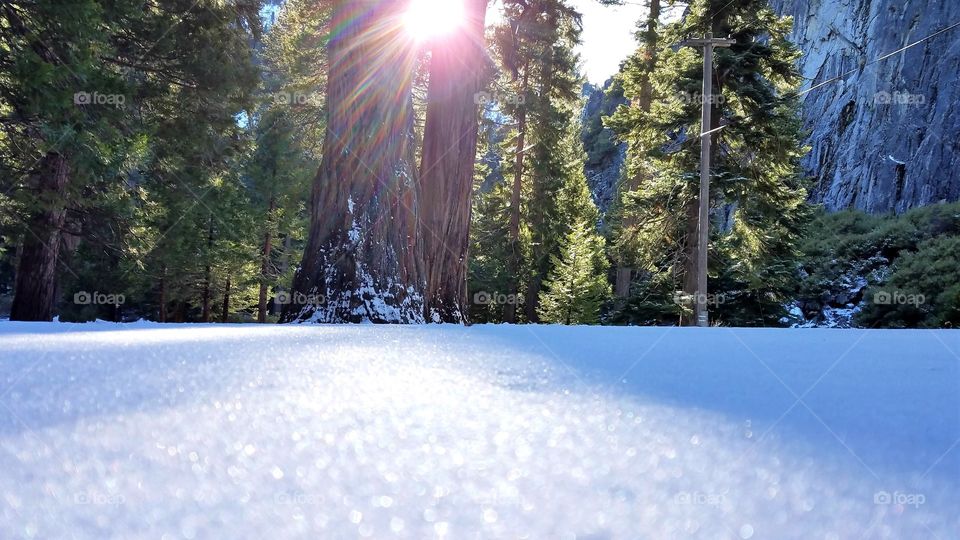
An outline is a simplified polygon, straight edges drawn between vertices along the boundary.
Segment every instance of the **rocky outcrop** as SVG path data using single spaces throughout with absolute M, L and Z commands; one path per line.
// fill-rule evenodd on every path
M 960 201 L 960 27 L 941 34 L 928 41 L 876 63 L 872 61 L 960 21 L 960 0 L 771 0 L 777 12 L 794 17 L 793 40 L 803 52 L 800 67 L 806 89 L 849 71 L 843 79 L 814 90 L 803 97 L 804 125 L 810 132 L 808 143 L 812 149 L 803 161 L 806 171 L 816 180 L 812 197 L 831 211 L 854 207 L 872 213 L 897 212 L 942 201 Z
M 585 103 L 581 119 L 583 126 L 581 137 L 587 155 L 584 170 L 595 203 L 603 216 L 606 214 L 615 199 L 626 156 L 627 145 L 617 141 L 613 131 L 603 126 L 602 119 L 613 114 L 617 107 L 627 102 L 619 85 L 614 79 L 610 79 L 601 87 L 590 84 L 584 84 L 583 93 Z

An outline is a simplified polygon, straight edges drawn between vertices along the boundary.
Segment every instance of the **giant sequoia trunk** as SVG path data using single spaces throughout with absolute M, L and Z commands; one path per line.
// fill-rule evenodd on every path
M 414 56 L 413 43 L 403 34 L 402 15 L 407 2 L 400 0 L 339 0 L 334 7 L 332 24 L 334 31 L 328 44 L 329 74 L 327 93 L 327 121 L 322 162 L 313 186 L 310 230 L 304 257 L 293 283 L 293 294 L 284 314 L 285 321 L 409 323 L 422 321 L 424 280 L 418 232 L 411 84 Z
M 466 281 L 467 271 L 472 188 L 478 130 L 476 97 L 481 87 L 481 75 L 484 58 L 484 22 L 488 0 L 466 0 L 466 29 L 433 48 L 430 66 L 430 80 L 420 173 L 421 191 L 421 222 L 426 281 L 425 300 L 425 315 L 428 321 L 443 322 L 465 322 L 468 310 Z
M 39 207 L 29 221 L 16 276 L 15 295 L 12 305 L 10 319 L 16 321 L 49 321 L 53 318 L 57 294 L 56 275 L 62 232 L 66 216 L 66 195 L 69 178 L 69 170 L 66 158 L 62 154 L 50 152 L 40 160 L 34 177 Z

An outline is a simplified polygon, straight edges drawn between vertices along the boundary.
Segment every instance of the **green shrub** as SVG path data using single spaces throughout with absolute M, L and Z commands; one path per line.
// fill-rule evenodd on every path
M 816 319 L 827 309 L 855 307 L 854 324 L 866 327 L 929 327 L 957 326 L 960 276 L 960 203 L 934 205 L 912 210 L 902 215 L 871 216 L 858 211 L 846 211 L 818 216 L 809 227 L 807 236 L 801 244 L 803 279 L 797 292 L 797 302 L 808 319 Z M 890 303 L 875 303 L 877 295 L 890 294 Z
M 938 328 L 946 326 L 960 327 L 960 236 L 941 236 L 922 242 L 916 251 L 905 253 L 896 261 L 886 282 L 871 287 L 866 296 L 867 304 L 855 320 L 860 326 Z

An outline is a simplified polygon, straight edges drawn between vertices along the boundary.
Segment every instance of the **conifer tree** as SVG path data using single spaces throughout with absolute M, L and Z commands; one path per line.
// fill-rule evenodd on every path
M 543 288 L 539 293 L 538 315 L 541 321 L 568 324 L 594 324 L 598 322 L 600 309 L 610 292 L 607 276 L 608 263 L 603 237 L 597 229 L 599 213 L 590 193 L 583 166 L 586 155 L 582 147 L 580 122 L 570 121 L 558 152 L 563 164 L 562 186 L 556 195 L 556 208 L 560 221 L 557 234 L 557 248 L 550 256 L 550 265 Z
M 561 242 L 559 254 L 551 257 L 551 269 L 541 294 L 538 308 L 540 319 L 544 322 L 566 324 L 596 324 L 599 320 L 601 306 L 610 293 L 610 289 L 604 268 L 596 264 L 603 254 L 603 240 L 596 232 L 594 223 L 584 221 L 573 225 Z
M 285 321 L 422 323 L 424 281 L 422 247 L 419 241 L 417 174 L 415 164 L 411 86 L 416 54 L 411 38 L 405 35 L 400 21 L 407 3 L 401 0 L 338 0 L 333 7 L 331 38 L 327 45 L 329 68 L 325 102 L 326 119 L 323 158 L 313 185 L 310 230 L 303 258 L 292 290 L 317 301 L 285 311 Z
M 536 321 L 540 289 L 550 267 L 551 256 L 558 250 L 558 233 L 562 234 L 564 223 L 556 204 L 556 195 L 563 184 L 566 163 L 560 149 L 570 121 L 579 109 L 578 93 L 581 82 L 576 68 L 577 58 L 573 51 L 580 36 L 580 15 L 565 2 L 559 0 L 505 1 L 505 23 L 495 30 L 493 45 L 504 74 L 509 80 L 504 83 L 508 99 L 500 99 L 502 111 L 516 122 L 516 130 L 509 139 L 505 155 L 511 186 L 508 270 L 509 280 L 507 297 L 524 297 L 522 315 L 525 320 Z M 507 323 L 520 321 L 516 305 L 505 306 L 504 318 Z
M 120 145 L 117 128 L 122 115 L 119 96 L 128 96 L 130 86 L 119 71 L 104 63 L 101 56 L 111 56 L 120 46 L 110 40 L 138 15 L 135 3 L 127 1 L 110 2 L 107 6 L 93 0 L 72 2 L 0 3 L 0 93 L 5 121 L 1 123 L 4 160 L 14 174 L 2 182 L 3 192 L 11 196 L 19 213 L 19 264 L 11 315 L 12 320 L 50 320 L 54 315 L 58 292 L 57 276 L 63 261 L 63 232 L 68 222 L 68 206 L 74 206 L 87 181 L 110 173 L 103 168 L 110 159 L 110 149 Z
M 714 134 L 711 202 L 710 291 L 714 296 L 713 315 L 728 324 L 756 324 L 778 320 L 796 269 L 794 245 L 807 217 L 806 192 L 798 161 L 802 151 L 795 93 L 800 81 L 795 64 L 799 52 L 787 39 L 792 20 L 778 17 L 763 0 L 695 0 L 682 20 L 665 27 L 652 77 L 654 98 L 649 114 L 634 107 L 622 107 L 608 123 L 631 143 L 630 174 L 645 178 L 627 197 L 635 221 L 627 232 L 644 275 L 643 293 L 647 305 L 650 291 L 660 296 L 662 306 L 695 291 L 694 264 L 699 157 L 700 105 L 705 100 L 714 108 L 712 129 L 726 127 Z M 735 46 L 715 51 L 715 95 L 702 97 L 702 55 L 697 49 L 672 47 L 686 37 L 710 33 L 735 39 Z M 625 79 L 640 80 L 639 66 L 629 64 Z M 691 306 L 681 304 L 682 320 L 689 321 Z M 649 311 L 626 319 L 648 321 Z
M 460 32 L 431 47 L 430 79 L 420 167 L 419 171 L 422 203 L 420 207 L 426 287 L 425 292 L 425 320 L 439 322 L 464 322 L 467 312 L 466 285 L 471 199 L 478 134 L 477 111 L 477 95 L 483 84 L 484 62 L 484 24 L 488 0 L 463 0 L 465 19 Z
M 484 149 L 475 169 L 475 173 L 470 233 L 470 254 L 468 280 L 468 300 L 470 304 L 470 321 L 475 322 L 504 322 L 504 309 L 507 304 L 499 303 L 499 299 L 509 300 L 506 295 L 512 279 L 508 272 L 510 244 L 506 241 L 510 233 L 510 208 L 512 192 L 511 186 L 505 177 L 504 142 L 512 128 L 507 119 L 497 114 L 498 106 L 495 102 L 488 102 L 481 117 L 479 139 Z M 514 304 L 518 297 L 513 297 Z
M 330 16 L 330 2 L 326 0 L 289 0 L 283 6 L 266 35 L 260 52 L 263 59 L 263 80 L 260 91 L 258 107 L 250 117 L 251 128 L 255 137 L 255 148 L 246 169 L 252 202 L 262 217 L 258 222 L 260 235 L 260 274 L 257 298 L 257 321 L 263 323 L 284 302 L 269 302 L 271 289 L 286 289 L 292 280 L 280 270 L 287 260 L 300 258 L 301 240 L 308 219 L 305 202 L 309 196 L 310 182 L 320 163 L 324 124 L 323 109 L 323 93 L 326 82 L 326 61 L 323 43 L 327 35 Z M 288 296 L 274 297 L 283 300 L 294 300 Z
M 515 304 L 520 297 L 510 297 L 507 293 L 512 277 L 508 268 L 509 246 L 505 239 L 509 236 L 510 186 L 501 178 L 496 178 L 488 185 L 484 185 L 487 179 L 486 168 L 481 166 L 478 170 L 474 199 L 470 232 L 471 236 L 469 278 L 470 320 L 475 323 L 494 322 L 504 322 L 504 311 L 507 305 Z
M 59 278 L 68 274 L 70 287 L 92 288 L 89 278 L 100 279 L 130 262 L 132 270 L 142 269 L 147 254 L 134 248 L 153 226 L 133 220 L 137 215 L 167 216 L 178 207 L 164 196 L 189 199 L 195 204 L 216 205 L 216 200 L 203 202 L 203 188 L 215 179 L 222 180 L 240 163 L 236 158 L 244 143 L 235 117 L 245 108 L 256 78 L 248 41 L 259 31 L 259 0 L 223 2 L 174 0 L 150 9 L 130 0 L 92 1 L 7 3 L 0 6 L 0 46 L 9 53 L 0 64 L 0 94 L 11 120 L 3 123 L 2 151 L 19 170 L 3 191 L 17 201 L 21 219 L 17 293 L 11 315 L 14 319 L 45 320 L 55 314 L 58 297 L 71 295 Z M 74 250 L 110 252 L 102 261 L 109 266 L 98 268 L 72 260 Z M 179 221 L 174 215 L 155 236 L 159 239 L 168 238 Z M 121 271 L 109 291 L 116 290 L 129 276 Z M 136 208 L 147 203 L 164 206 L 141 213 Z M 206 215 L 221 213 L 204 208 Z

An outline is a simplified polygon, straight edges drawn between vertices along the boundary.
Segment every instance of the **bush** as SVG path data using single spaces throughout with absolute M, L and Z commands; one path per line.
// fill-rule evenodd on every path
M 960 236 L 941 236 L 921 243 L 916 252 L 905 253 L 897 260 L 887 281 L 870 288 L 866 297 L 868 303 L 855 320 L 861 326 L 935 328 L 960 326 Z
M 934 205 L 912 210 L 902 215 L 871 216 L 858 211 L 846 211 L 833 214 L 823 214 L 814 220 L 806 239 L 801 243 L 803 279 L 797 293 L 797 303 L 807 319 L 822 323 L 829 310 L 847 309 L 854 315 L 852 323 L 867 327 L 940 327 L 958 324 L 957 316 L 960 276 L 960 203 Z M 877 295 L 885 302 L 884 292 L 889 296 L 890 303 L 876 303 Z

